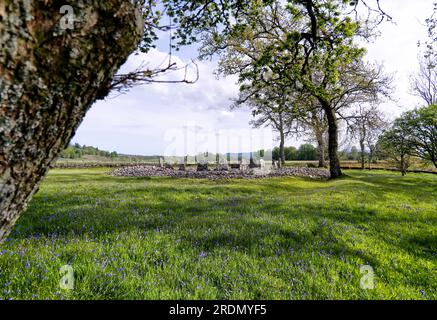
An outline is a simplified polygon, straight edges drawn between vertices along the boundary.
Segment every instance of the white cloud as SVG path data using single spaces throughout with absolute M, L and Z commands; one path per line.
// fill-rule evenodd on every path
M 197 63 L 199 74 L 199 80 L 193 84 L 182 84 L 156 83 L 134 88 L 128 94 L 116 96 L 96 103 L 89 112 L 73 140 L 82 144 L 92 144 L 104 149 L 133 154 L 162 154 L 169 142 L 165 140 L 165 135 L 172 130 L 178 130 L 189 124 L 204 130 L 214 130 L 222 128 L 250 128 L 248 124 L 251 116 L 246 112 L 230 112 L 231 99 L 237 95 L 238 89 L 235 83 L 235 78 L 218 79 L 213 75 L 214 63 L 201 61 Z M 151 68 L 167 65 L 169 57 L 166 53 L 153 49 L 147 54 L 132 55 L 118 73 L 126 73 L 134 70 L 141 66 Z M 180 70 L 160 76 L 159 80 L 179 80 L 184 78 L 185 70 Z M 171 61 L 180 66 L 184 66 L 191 62 L 173 55 Z M 197 70 L 190 66 L 188 72 L 188 79 L 195 79 Z

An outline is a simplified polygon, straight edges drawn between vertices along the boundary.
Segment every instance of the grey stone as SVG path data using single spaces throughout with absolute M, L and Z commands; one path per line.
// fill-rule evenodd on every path
M 208 171 L 208 163 L 198 163 L 197 166 L 197 171 L 200 172 L 204 171 Z

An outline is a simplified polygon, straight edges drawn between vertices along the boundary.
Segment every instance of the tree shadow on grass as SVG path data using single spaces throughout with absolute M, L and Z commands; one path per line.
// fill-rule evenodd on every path
M 369 200 L 355 193 L 350 205 L 346 207 L 342 204 L 330 203 L 325 205 L 318 203 L 314 204 L 303 201 L 291 203 L 286 201 L 288 197 L 298 197 L 303 200 L 309 195 L 335 192 L 340 193 L 350 191 L 354 186 L 355 180 L 363 181 L 357 177 L 347 178 L 353 182 L 335 185 L 317 182 L 317 189 L 312 191 L 298 185 L 285 185 L 277 186 L 274 181 L 265 181 L 254 186 L 249 183 L 249 186 L 243 184 L 229 185 L 218 182 L 204 181 L 200 180 L 200 184 L 194 184 L 177 178 L 175 186 L 167 184 L 168 180 L 155 180 L 153 186 L 137 185 L 151 180 L 142 178 L 112 180 L 108 189 L 98 185 L 87 188 L 74 188 L 78 181 L 82 182 L 91 179 L 96 182 L 95 176 L 86 174 L 86 178 L 76 176 L 68 190 L 64 191 L 62 187 L 56 191 L 52 191 L 37 195 L 31 204 L 27 213 L 20 219 L 20 223 L 29 220 L 37 227 L 42 225 L 46 231 L 56 224 L 58 218 L 66 231 L 75 224 L 75 219 L 80 218 L 81 222 L 91 225 L 104 226 L 112 230 L 114 226 L 122 227 L 124 223 L 117 224 L 116 220 L 123 222 L 126 216 L 132 216 L 128 223 L 129 228 L 141 225 L 142 219 L 148 215 L 152 217 L 163 212 L 177 212 L 167 217 L 179 222 L 191 214 L 209 213 L 214 211 L 237 215 L 241 213 L 265 212 L 271 215 L 282 214 L 301 215 L 311 215 L 315 214 L 341 220 L 351 224 L 357 224 L 374 219 L 378 212 L 359 206 Z M 371 176 L 364 180 L 371 184 L 358 184 L 363 194 L 375 193 L 383 202 L 385 196 L 381 189 L 387 186 L 393 187 L 397 194 L 404 192 L 406 196 L 411 196 L 411 191 L 402 189 L 397 182 L 386 178 L 383 182 Z M 377 222 L 383 223 L 397 220 L 395 216 L 377 216 Z M 421 187 L 421 193 L 434 192 L 432 184 Z M 409 217 L 402 216 L 402 222 L 415 222 L 418 218 L 413 215 Z M 437 216 L 428 217 L 428 222 L 436 224 Z M 64 185 L 71 182 L 62 178 L 58 183 Z M 328 211 L 321 215 L 320 210 Z M 107 181 L 103 175 L 102 181 Z
M 360 205 L 366 201 L 358 194 L 352 194 L 349 207 L 334 202 L 320 203 L 305 202 L 305 197 L 318 193 L 347 192 L 357 185 L 364 193 L 378 193 L 383 202 L 386 196 L 383 191 L 388 189 L 409 199 L 416 199 L 409 181 L 399 182 L 397 178 L 391 177 L 384 178 L 371 176 L 363 178 L 352 177 L 342 180 L 340 184 L 315 181 L 316 190 L 296 184 L 278 184 L 274 180 L 255 183 L 244 181 L 229 185 L 223 182 L 179 179 L 144 178 L 110 179 L 104 177 L 99 180 L 92 174 L 73 178 L 60 177 L 56 184 L 61 192 L 47 191 L 40 194 L 32 201 L 28 211 L 20 220 L 11 237 L 16 240 L 37 237 L 55 238 L 66 241 L 83 237 L 99 239 L 119 233 L 142 232 L 153 233 L 156 229 L 168 235 L 182 253 L 186 249 L 212 253 L 219 251 L 243 253 L 257 259 L 297 252 L 323 257 L 326 253 L 338 261 L 361 261 L 379 269 L 386 266 L 383 258 L 370 254 L 370 251 L 359 249 L 340 236 L 335 228 L 350 227 L 359 234 L 410 256 L 416 256 L 435 263 L 436 238 L 435 233 L 425 232 L 404 235 L 398 242 L 387 239 L 396 237 L 389 225 L 402 223 L 406 226 L 417 223 L 437 225 L 437 215 L 424 217 L 412 214 L 392 215 Z M 421 192 L 433 192 L 435 184 L 421 181 Z M 94 183 L 92 188 L 75 188 L 79 180 L 85 187 L 88 182 Z M 298 203 L 287 201 L 289 197 L 302 197 Z M 404 279 L 408 279 L 408 270 L 399 270 Z M 67 190 L 61 191 L 64 184 L 70 185 Z M 105 182 L 109 182 L 109 187 L 105 189 Z

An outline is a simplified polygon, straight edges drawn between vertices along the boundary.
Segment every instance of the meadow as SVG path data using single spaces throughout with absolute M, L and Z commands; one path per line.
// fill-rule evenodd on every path
M 50 172 L 6 243 L 0 245 L 0 299 L 437 299 L 437 176 L 430 174 L 409 174 L 402 178 L 398 172 L 346 170 L 347 176 L 333 182 L 290 177 L 253 180 L 228 180 L 178 179 L 162 177 L 144 178 L 126 178 L 109 176 L 107 168 L 87 169 L 55 169 Z M 74 271 L 74 290 L 60 289 L 60 267 L 70 264 Z M 374 269 L 374 289 L 364 289 L 359 285 L 363 275 L 359 269 L 365 264 Z

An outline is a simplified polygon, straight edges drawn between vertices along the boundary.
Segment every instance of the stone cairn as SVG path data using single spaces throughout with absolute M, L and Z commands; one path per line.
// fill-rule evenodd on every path
M 242 153 L 238 153 L 238 158 L 233 161 L 231 160 L 229 155 L 226 157 L 220 156 L 218 153 L 216 156 L 215 166 L 214 171 L 226 171 L 237 170 L 243 172 L 248 172 L 254 170 L 258 172 L 264 172 L 267 168 L 265 160 L 261 159 L 254 159 L 251 153 L 250 159 L 244 158 Z M 210 165 L 206 159 L 199 160 L 196 156 L 194 160 L 196 167 L 195 171 L 202 172 L 208 172 L 210 169 Z M 175 162 L 178 170 L 183 172 L 188 171 L 188 155 L 187 155 Z M 170 163 L 170 161 L 166 161 L 163 157 L 159 157 L 159 168 L 164 169 L 168 169 L 175 170 L 174 163 Z M 279 169 L 279 165 L 277 161 L 273 161 L 273 165 L 268 167 L 268 169 Z
M 230 158 L 228 153 L 228 157 L 216 157 L 215 170 L 209 170 L 208 163 L 206 159 L 199 160 L 195 158 L 196 167 L 188 168 L 188 156 L 177 159 L 179 160 L 159 158 L 159 166 L 149 166 L 145 165 L 133 166 L 128 166 L 115 169 L 111 174 L 115 176 L 133 176 L 137 177 L 156 176 L 164 176 L 182 178 L 206 178 L 211 179 L 250 178 L 260 178 L 290 176 L 294 176 L 327 179 L 329 178 L 329 171 L 323 169 L 302 167 L 288 167 L 280 168 L 278 161 L 266 163 L 265 159 L 252 159 L 252 161 L 243 158 L 241 153 L 233 162 Z M 179 170 L 173 169 L 173 164 L 178 164 Z

